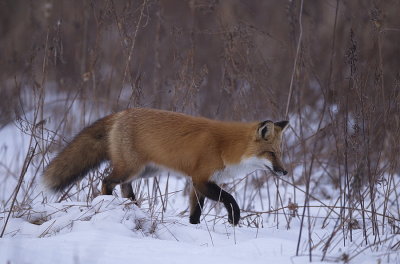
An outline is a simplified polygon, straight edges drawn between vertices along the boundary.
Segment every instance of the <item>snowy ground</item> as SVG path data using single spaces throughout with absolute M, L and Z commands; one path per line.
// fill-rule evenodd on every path
M 184 198 L 177 194 L 175 198 L 170 197 L 167 212 L 161 217 L 162 208 L 158 205 L 153 216 L 146 207 L 146 203 L 142 204 L 143 210 L 127 200 L 113 196 L 99 196 L 89 202 L 37 203 L 27 210 L 21 210 L 22 215 L 15 214 L 8 223 L 5 235 L 0 241 L 0 263 L 123 263 L 130 261 L 141 263 L 202 263 L 206 262 L 219 263 L 305 263 L 309 262 L 306 234 L 300 245 L 300 256 L 295 256 L 299 233 L 300 217 L 293 218 L 289 230 L 283 221 L 279 227 L 273 217 L 264 216 L 262 220 L 249 217 L 259 224 L 247 225 L 243 219 L 240 226 L 235 228 L 227 223 L 225 214 L 221 210 L 221 216 L 207 215 L 200 225 L 189 225 L 186 212 L 182 216 L 181 211 L 185 209 Z M 399 263 L 399 253 L 388 254 L 384 252 L 367 249 L 354 259 L 354 263 Z M 351 255 L 357 248 L 356 243 L 350 243 L 344 247 L 338 239 L 339 244 L 328 254 L 326 260 L 337 261 L 345 254 Z M 322 228 L 315 225 L 312 236 L 315 242 L 331 234 L 331 228 Z M 314 263 L 319 263 L 321 258 L 321 246 L 314 250 Z M 362 231 L 353 232 L 354 241 L 362 241 Z M 367 247 L 362 247 L 357 250 L 361 251 Z M 246 217 L 246 213 L 241 214 Z
M 228 224 L 225 209 L 219 205 L 207 200 L 201 224 L 193 225 L 188 224 L 187 198 L 184 194 L 186 179 L 171 177 L 160 177 L 157 183 L 158 189 L 154 189 L 154 180 L 143 180 L 140 193 L 141 201 L 140 208 L 125 199 L 120 198 L 118 189 L 113 196 L 97 196 L 93 200 L 86 190 L 60 202 L 56 202 L 59 197 L 41 191 L 39 181 L 43 166 L 34 159 L 26 175 L 3 236 L 0 240 L 0 263 L 160 263 L 285 263 L 308 263 L 310 259 L 310 244 L 313 263 L 344 262 L 349 258 L 351 263 L 400 263 L 399 242 L 400 236 L 395 228 L 399 223 L 394 220 L 391 228 L 387 223 L 380 226 L 379 244 L 372 233 L 371 223 L 366 220 L 367 239 L 363 235 L 363 229 L 354 228 L 351 233 L 346 227 L 342 228 L 337 216 L 340 209 L 336 208 L 338 193 L 327 186 L 318 186 L 330 195 L 331 199 L 314 197 L 311 201 L 301 230 L 305 186 L 292 186 L 272 178 L 261 184 L 264 173 L 258 172 L 249 176 L 239 175 L 227 184 L 224 189 L 235 188 L 231 192 L 237 199 L 243 211 L 240 226 L 234 227 Z M 30 136 L 13 123 L 0 131 L 0 232 L 6 222 L 13 195 L 24 161 L 25 156 L 29 149 Z M 360 224 L 362 216 L 356 212 L 353 218 Z M 300 167 L 294 171 L 295 176 L 302 172 Z M 329 246 L 325 253 L 324 248 L 329 241 Z M 301 207 L 296 207 L 293 202 Z
M 160 261 L 164 263 L 203 263 L 209 261 L 220 263 L 264 263 L 269 260 L 275 263 L 285 263 L 291 259 L 296 247 L 296 241 L 290 237 L 298 236 L 294 230 L 280 231 L 272 226 L 259 229 L 251 228 L 233 228 L 225 223 L 213 224 L 204 222 L 197 226 L 188 225 L 186 217 L 182 218 L 175 215 L 166 214 L 163 222 L 156 221 L 152 222 L 150 216 L 128 201 L 111 196 L 99 196 L 93 200 L 91 204 L 78 203 L 51 204 L 32 209 L 38 214 L 29 216 L 31 222 L 44 217 L 43 212 L 48 216 L 47 221 L 39 225 L 30 224 L 26 219 L 13 218 L 9 225 L 7 238 L 0 240 L 0 261 L 5 264 L 9 259 L 13 263 L 121 263 L 132 261 L 139 263 L 156 263 Z M 295 263 L 302 263 L 304 258 L 294 258 Z

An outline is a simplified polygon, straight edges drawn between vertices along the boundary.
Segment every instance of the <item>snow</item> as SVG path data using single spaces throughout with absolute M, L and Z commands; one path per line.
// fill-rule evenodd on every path
M 56 239 L 52 238 L 46 239 L 15 239 L 6 244 L 0 250 L 8 253 L 1 255 L 0 261 L 5 262 L 8 256 L 16 263 L 123 263 L 127 261 L 133 261 L 139 263 L 200 263 L 206 261 L 211 261 L 217 263 L 246 263 L 250 261 L 253 263 L 264 263 L 268 260 L 277 263 L 287 260 L 289 256 L 283 254 L 283 248 L 288 249 L 286 243 L 289 241 L 263 238 L 255 240 L 248 241 L 236 246 L 209 247 L 193 245 L 188 243 L 182 243 L 174 241 L 167 241 L 145 238 L 137 238 L 99 231 L 91 230 L 80 233 L 74 232 L 69 234 L 61 235 Z M 289 249 L 295 247 L 295 243 L 290 243 Z
M 167 220 L 154 228 L 147 215 L 129 200 L 111 196 L 98 196 L 88 205 L 84 203 L 63 203 L 34 206 L 31 210 L 33 214 L 19 218 L 13 218 L 8 225 L 6 238 L 0 240 L 0 263 L 6 263 L 10 260 L 15 263 L 121 263 L 131 260 L 142 263 L 155 263 L 159 261 L 166 263 L 203 263 L 209 261 L 227 263 L 264 263 L 268 260 L 277 263 L 284 263 L 291 258 L 297 243 L 285 232 L 280 232 L 273 227 L 256 230 L 238 227 L 234 228 L 225 224 L 217 225 L 210 230 L 205 223 L 196 226 L 188 225 L 187 219 L 168 215 Z M 40 225 L 29 224 L 46 217 L 46 221 Z
M 187 213 L 180 213 L 186 209 L 186 197 L 179 193 L 168 198 L 168 207 L 161 220 L 162 209 L 160 203 L 155 206 L 154 214 L 145 200 L 140 208 L 127 199 L 114 195 L 107 196 L 101 195 L 88 202 L 66 201 L 59 203 L 32 203 L 30 208 L 22 210 L 11 218 L 7 226 L 4 238 L 0 239 L 0 263 L 72 263 L 124 263 L 128 261 L 143 263 L 206 263 L 308 263 L 306 228 L 300 246 L 300 256 L 295 255 L 299 235 L 300 217 L 292 218 L 288 229 L 282 215 L 278 215 L 279 223 L 270 215 L 263 215 L 258 225 L 246 225 L 246 220 L 242 220 L 239 226 L 235 227 L 228 224 L 226 213 L 220 208 L 215 210 L 220 213 L 205 215 L 199 225 L 189 225 Z M 379 254 L 367 250 L 360 254 L 354 263 L 378 263 Z M 344 247 L 338 239 L 338 246 L 327 255 L 335 256 L 335 261 L 342 253 L 351 252 L 358 247 L 350 243 Z M 316 242 L 323 237 L 328 237 L 332 232 L 331 228 L 324 228 L 316 224 L 311 238 Z M 170 178 L 169 186 L 183 187 L 184 180 L 179 178 Z M 321 263 L 321 250 L 314 250 L 313 263 Z M 353 237 L 356 242 L 362 240 L 362 230 L 353 230 Z M 399 253 L 390 255 L 388 263 L 398 263 Z M 313 208 L 312 215 L 325 215 L 325 209 Z M 206 202 L 205 213 L 216 203 Z M 161 178 L 160 184 L 162 190 L 165 185 Z M 246 218 L 249 213 L 242 212 L 242 217 Z M 254 201 L 257 208 L 259 201 Z M 333 226 L 333 221 L 326 225 Z
M 190 225 L 188 217 L 188 197 L 184 193 L 186 180 L 180 177 L 166 177 L 165 173 L 157 177 L 158 190 L 153 190 L 155 179 L 144 179 L 134 185 L 134 191 L 140 184 L 140 192 L 136 193 L 140 200 L 140 207 L 121 197 L 118 188 L 112 196 L 99 195 L 92 199 L 87 189 L 58 203 L 59 195 L 43 192 L 39 184 L 43 166 L 34 159 L 25 177 L 15 206 L 0 242 L 0 263 L 160 263 L 263 263 L 309 263 L 309 234 L 311 239 L 313 263 L 343 262 L 342 258 L 347 255 L 351 258 L 350 263 L 400 263 L 400 252 L 392 248 L 400 239 L 400 235 L 392 232 L 386 224 L 379 238 L 383 243 L 374 244 L 372 225 L 367 219 L 366 223 L 368 232 L 367 245 L 363 236 L 363 229 L 352 230 L 352 242 L 347 228 L 341 229 L 333 238 L 324 260 L 322 258 L 324 245 L 337 227 L 339 209 L 335 208 L 339 193 L 328 186 L 319 186 L 333 198 L 328 200 L 315 194 L 304 220 L 298 255 L 296 255 L 304 203 L 304 186 L 291 186 L 285 183 L 290 178 L 284 178 L 277 186 L 278 180 L 270 177 L 265 181 L 266 174 L 259 171 L 250 175 L 237 175 L 228 181 L 225 187 L 237 200 L 242 209 L 240 225 L 235 227 L 228 223 L 226 212 L 222 205 L 206 200 L 200 225 Z M 0 130 L 0 211 L 0 232 L 6 221 L 14 190 L 29 147 L 29 133 L 23 133 L 18 122 Z M 396 205 L 389 203 L 386 214 L 396 216 Z M 304 169 L 300 164 L 292 173 L 296 179 L 303 173 Z M 288 203 L 296 203 L 300 206 L 294 211 L 287 208 Z M 383 197 L 378 191 L 375 203 L 379 205 Z M 355 210 L 353 217 L 361 222 L 361 214 Z M 310 190 L 318 189 L 314 182 Z M 381 193 L 385 193 L 387 187 L 382 186 Z M 383 219 L 378 215 L 381 224 Z

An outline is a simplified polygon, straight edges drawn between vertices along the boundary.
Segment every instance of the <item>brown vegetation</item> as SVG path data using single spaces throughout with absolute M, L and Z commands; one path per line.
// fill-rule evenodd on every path
M 293 135 L 285 146 L 288 168 L 294 169 L 300 164 L 303 169 L 302 176 L 290 182 L 305 184 L 309 200 L 314 187 L 321 183 L 327 183 L 341 190 L 340 205 L 342 209 L 338 230 L 351 220 L 355 208 L 369 210 L 368 217 L 374 224 L 373 234 L 378 236 L 376 207 L 387 209 L 388 200 L 382 205 L 374 205 L 377 184 L 387 184 L 387 198 L 397 187 L 394 180 L 399 170 L 400 112 L 400 2 L 396 0 L 376 1 L 351 0 L 308 1 L 168 0 L 117 1 L 16 1 L 0 2 L 0 69 L 1 103 L 0 128 L 16 119 L 21 120 L 27 110 L 37 109 L 32 127 L 45 129 L 48 121 L 57 118 L 62 120 L 54 134 L 71 136 L 71 129 L 81 128 L 106 113 L 137 106 L 166 109 L 223 120 L 253 120 L 290 118 L 293 128 L 287 132 Z M 83 102 L 82 114 L 91 113 L 90 117 L 66 122 L 70 106 L 75 99 Z M 53 105 L 44 103 L 45 95 L 61 93 L 65 95 L 65 103 Z M 45 116 L 43 108 L 52 110 L 53 116 Z M 47 154 L 49 143 L 40 152 Z M 364 205 L 363 201 L 368 198 L 372 204 Z

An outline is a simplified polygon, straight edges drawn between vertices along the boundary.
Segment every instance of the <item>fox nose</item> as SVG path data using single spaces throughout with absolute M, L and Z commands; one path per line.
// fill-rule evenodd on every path
M 273 168 L 276 173 L 286 175 L 289 173 L 284 169 L 280 167 L 276 167 L 274 166 Z

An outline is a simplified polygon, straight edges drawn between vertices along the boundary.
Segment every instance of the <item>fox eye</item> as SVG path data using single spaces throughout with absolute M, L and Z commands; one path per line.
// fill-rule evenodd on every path
M 272 156 L 274 159 L 276 156 L 277 155 L 273 152 L 270 152 L 269 150 L 268 154 Z

